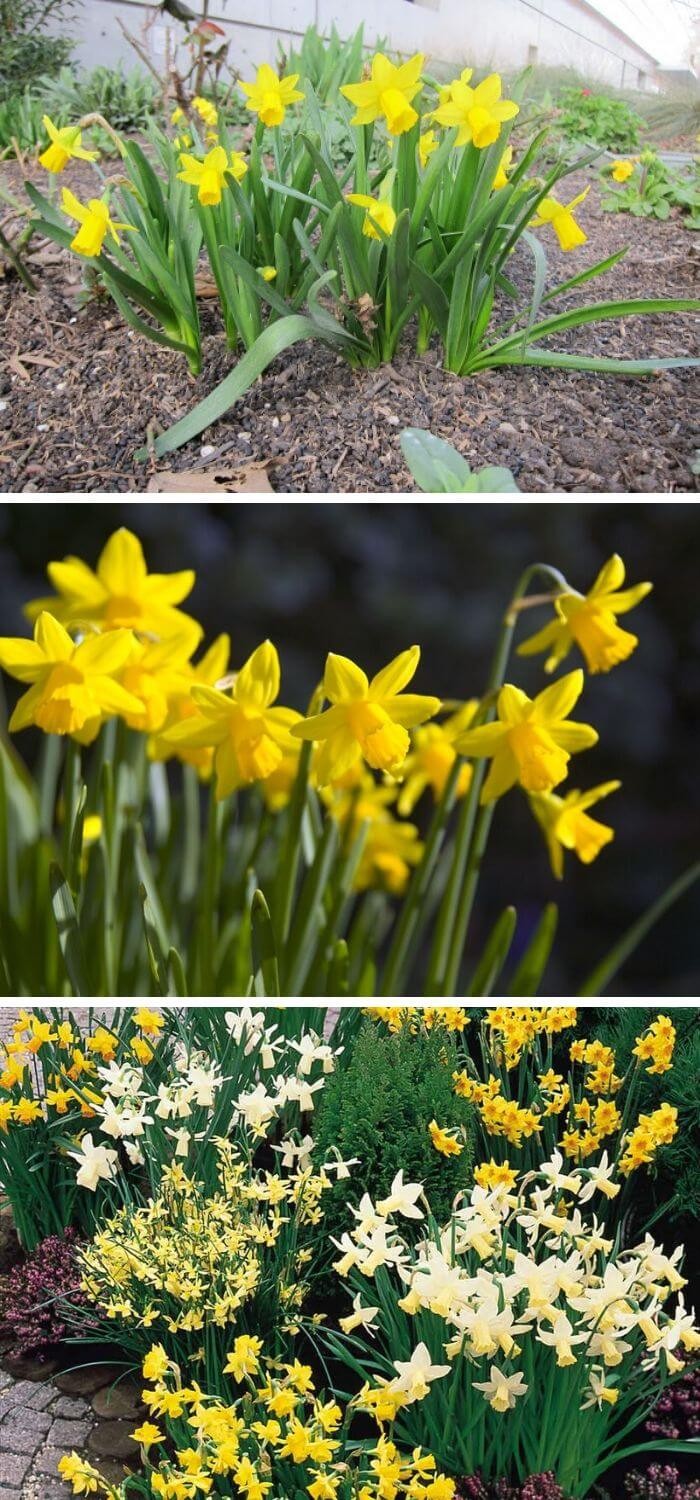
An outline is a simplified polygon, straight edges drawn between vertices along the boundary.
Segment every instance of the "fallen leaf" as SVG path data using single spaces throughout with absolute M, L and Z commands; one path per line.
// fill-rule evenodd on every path
M 230 468 L 218 465 L 208 470 L 197 469 L 180 471 L 160 470 L 150 478 L 147 488 L 147 492 L 175 493 L 273 493 L 267 474 L 267 463 L 250 463 L 244 467 Z

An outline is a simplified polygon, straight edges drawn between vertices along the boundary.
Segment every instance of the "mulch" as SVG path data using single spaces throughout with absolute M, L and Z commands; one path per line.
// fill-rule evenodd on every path
M 153 433 L 168 427 L 211 390 L 231 368 L 214 301 L 203 300 L 204 370 L 195 382 L 180 356 L 146 342 L 126 326 L 108 297 L 94 298 L 81 306 L 81 266 L 65 252 L 40 242 L 28 261 L 41 289 L 35 298 L 12 276 L 0 282 L 0 321 L 5 326 L 0 366 L 0 488 L 13 492 L 144 492 L 157 468 L 213 474 L 267 461 L 271 486 L 278 492 L 400 492 L 415 489 L 399 449 L 399 434 L 406 425 L 423 427 L 452 442 L 476 469 L 488 464 L 509 466 L 524 492 L 688 492 L 700 487 L 694 467 L 700 445 L 696 370 L 664 372 L 642 380 L 564 371 L 509 368 L 462 380 L 441 370 L 436 349 L 418 360 L 407 342 L 392 366 L 354 372 L 333 351 L 318 345 L 298 346 L 281 356 L 249 393 L 198 439 L 159 463 L 136 464 L 132 454 Z M 628 254 L 610 273 L 555 304 L 562 309 L 584 301 L 645 296 L 689 297 L 698 294 L 698 240 L 676 220 L 661 223 L 602 213 L 596 182 L 581 214 L 590 241 L 575 257 L 562 255 L 545 235 L 552 284 L 628 245 Z M 585 327 L 556 340 L 556 348 L 624 357 L 700 354 L 700 319 L 676 314 Z M 533 263 L 522 245 L 512 261 L 512 277 L 527 287 Z M 0 166 L 0 178 L 22 193 L 18 167 L 7 163 Z M 74 164 L 69 184 L 80 194 L 82 167 Z M 571 178 L 571 197 L 580 185 Z

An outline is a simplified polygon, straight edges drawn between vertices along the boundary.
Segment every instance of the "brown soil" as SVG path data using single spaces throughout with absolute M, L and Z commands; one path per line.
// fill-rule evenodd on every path
M 464 379 L 442 372 L 435 351 L 418 360 L 406 345 L 392 367 L 355 372 L 327 348 L 301 345 L 280 358 L 241 402 L 193 443 L 162 460 L 160 468 L 211 471 L 225 457 L 225 469 L 269 459 L 272 488 L 284 492 L 397 492 L 414 489 L 399 448 L 399 431 L 408 424 L 423 427 L 453 442 L 475 468 L 494 463 L 512 468 L 523 491 L 684 492 L 699 487 L 693 468 L 700 442 L 695 370 L 664 372 L 643 380 L 569 372 L 511 368 Z M 167 428 L 216 385 L 232 366 L 213 301 L 202 302 L 202 323 L 206 330 L 204 370 L 194 382 L 180 357 L 143 340 L 126 327 L 113 304 L 103 297 L 79 306 L 81 266 L 56 247 L 39 244 L 28 262 L 41 290 L 33 299 L 13 276 L 0 283 L 0 307 L 5 330 L 0 365 L 0 395 L 5 433 L 0 454 L 0 488 L 16 492 L 145 491 L 154 466 L 135 463 L 133 454 L 151 432 Z M 595 183 L 582 213 L 590 241 L 574 260 L 546 244 L 552 284 L 628 244 L 629 254 L 608 275 L 562 300 L 556 307 L 626 296 L 690 297 L 697 294 L 697 240 L 675 220 L 662 224 L 602 213 Z M 697 317 L 676 315 L 589 326 L 557 340 L 557 348 L 624 357 L 700 354 Z M 532 270 L 528 251 L 522 246 L 513 258 L 512 276 L 526 286 Z M 17 166 L 3 165 L 4 180 L 21 193 Z M 78 193 L 84 185 L 79 166 L 69 181 Z

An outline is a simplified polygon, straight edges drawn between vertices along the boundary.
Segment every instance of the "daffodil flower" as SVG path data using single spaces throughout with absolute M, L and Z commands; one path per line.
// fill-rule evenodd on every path
M 277 651 L 270 641 L 264 641 L 236 675 L 230 694 L 205 686 L 192 686 L 192 697 L 199 711 L 197 716 L 166 730 L 163 738 L 177 749 L 214 748 L 217 799 L 222 799 L 242 785 L 264 780 L 278 768 L 284 756 L 295 748 L 290 733 L 301 716 L 293 710 L 273 706 L 280 687 L 280 669 Z
M 590 190 L 590 184 L 567 205 L 562 205 L 552 196 L 547 196 L 540 202 L 536 216 L 530 221 L 532 228 L 550 224 L 563 251 L 568 252 L 585 244 L 588 237 L 574 217 L 574 211 L 586 198 Z
M 86 742 L 94 738 L 104 717 L 138 711 L 140 704 L 114 677 L 122 671 L 136 644 L 129 630 L 116 630 L 103 635 L 89 635 L 77 646 L 62 625 L 44 610 L 36 622 L 33 640 L 7 638 L 0 641 L 0 665 L 13 677 L 32 686 L 17 702 L 8 727 L 13 732 L 35 724 L 47 733 L 78 735 Z
M 508 185 L 508 172 L 512 164 L 513 150 L 512 146 L 507 146 L 502 155 L 496 173 L 492 187 L 494 191 L 498 191 Z
M 63 561 L 50 563 L 46 572 L 58 594 L 32 601 L 25 607 L 25 614 L 32 621 L 46 608 L 66 626 L 84 627 L 85 623 L 96 624 L 105 631 L 125 626 L 154 637 L 172 637 L 188 625 L 196 635 L 195 646 L 202 633 L 201 627 L 192 618 L 175 608 L 193 589 L 196 574 L 190 569 L 170 574 L 149 574 L 140 540 L 125 527 L 111 534 L 101 553 L 94 571 L 79 558 L 69 555 Z
M 394 65 L 383 53 L 378 53 L 372 58 L 370 79 L 364 82 L 341 86 L 340 92 L 356 107 L 356 113 L 350 123 L 357 125 L 364 125 L 383 118 L 391 135 L 397 136 L 411 129 L 418 119 L 418 114 L 411 104 L 422 87 L 421 76 L 424 64 L 424 56 L 418 53 L 401 65 Z
M 524 1396 L 527 1392 L 528 1388 L 521 1371 L 507 1377 L 497 1366 L 493 1365 L 490 1368 L 490 1380 L 482 1382 L 474 1381 L 473 1387 L 483 1392 L 485 1398 L 495 1411 L 504 1412 L 515 1407 L 517 1398 Z
M 619 158 L 613 161 L 610 176 L 618 183 L 624 183 L 633 175 L 635 168 L 635 164 L 633 160 Z
M 177 754 L 184 763 L 194 765 L 202 779 L 208 779 L 213 768 L 213 750 L 204 748 L 191 749 L 183 747 L 178 751 L 163 736 L 163 729 L 196 717 L 198 710 L 191 696 L 191 688 L 195 685 L 215 686 L 226 675 L 230 651 L 230 637 L 226 634 L 220 634 L 198 662 L 192 665 L 187 657 L 181 668 L 183 683 L 182 687 L 168 693 L 166 700 L 166 717 L 158 731 L 151 734 L 148 743 L 148 755 L 150 760 L 165 761 Z
M 465 85 L 469 84 L 473 75 L 473 68 L 465 68 L 458 78 L 445 85 L 440 86 L 438 90 L 438 102 L 440 106 L 450 103 L 453 97 L 453 92 L 456 86 L 460 84 Z
M 543 832 L 549 853 L 554 878 L 562 879 L 565 849 L 573 850 L 583 864 L 590 864 L 614 837 L 614 829 L 588 816 L 588 808 L 620 788 L 621 782 L 613 780 L 599 785 L 586 792 L 575 790 L 562 797 L 550 792 L 531 798 L 532 810 Z
M 237 181 L 242 180 L 248 169 L 243 152 L 227 152 L 224 147 L 216 145 L 201 159 L 189 154 L 183 154 L 180 159 L 180 165 L 184 169 L 177 173 L 178 179 L 197 188 L 199 202 L 204 206 L 214 206 L 220 203 L 223 193 L 226 175 L 230 174 Z
M 622 590 L 625 579 L 625 565 L 618 554 L 613 554 L 600 571 L 588 593 L 584 596 L 572 590 L 559 596 L 553 601 L 556 618 L 518 647 L 518 655 L 531 655 L 547 650 L 549 654 L 545 663 L 545 671 L 549 673 L 556 669 L 576 643 L 579 648 L 591 673 L 605 672 L 627 659 L 639 644 L 636 636 L 618 626 L 616 616 L 632 609 L 648 595 L 653 586 L 649 581 Z
M 80 227 L 69 246 L 77 253 L 89 259 L 100 255 L 105 237 L 109 233 L 115 243 L 119 244 L 118 231 L 135 231 L 135 226 L 111 220 L 108 203 L 101 199 L 90 199 L 86 205 L 81 204 L 69 188 L 63 187 L 61 205 L 64 212 L 79 223 Z
M 437 802 L 441 797 L 456 758 L 455 741 L 469 726 L 474 717 L 478 705 L 476 700 L 470 700 L 442 723 L 431 723 L 417 729 L 413 737 L 411 750 L 402 769 L 402 786 L 397 805 L 400 816 L 409 815 L 425 790 L 430 787 Z M 460 768 L 455 790 L 456 799 L 460 799 L 466 794 L 472 778 L 472 767 L 466 764 Z
M 215 126 L 217 122 L 217 110 L 214 104 L 200 96 L 195 96 L 192 101 L 192 106 L 197 112 L 205 124 L 211 127 Z
M 383 236 L 390 236 L 393 232 L 396 222 L 397 216 L 391 204 L 386 199 L 375 199 L 369 195 L 358 193 L 350 193 L 346 195 L 348 203 L 364 208 L 367 212 L 363 224 L 363 235 L 379 241 Z
M 44 115 L 41 120 L 49 137 L 49 144 L 39 156 L 39 164 L 52 174 L 60 174 L 71 159 L 76 159 L 92 162 L 99 160 L 99 152 L 87 150 L 81 146 L 82 134 L 81 129 L 76 126 L 56 127 L 48 115 Z
M 258 68 L 255 83 L 242 82 L 240 86 L 247 99 L 247 108 L 258 115 L 263 124 L 270 127 L 282 125 L 288 106 L 305 98 L 304 93 L 296 89 L 299 75 L 293 74 L 281 79 L 268 64 L 263 64 Z
M 451 97 L 434 111 L 433 118 L 439 123 L 448 127 L 459 127 L 455 145 L 462 146 L 472 142 L 477 149 L 485 149 L 499 139 L 503 123 L 514 118 L 519 112 L 519 106 L 513 101 L 501 98 L 502 82 L 500 75 L 493 73 L 474 88 L 460 79 L 450 85 Z
M 598 740 L 597 732 L 589 725 L 569 721 L 568 716 L 582 692 L 584 681 L 583 671 L 577 669 L 547 688 L 532 701 L 521 689 L 507 683 L 500 691 L 497 704 L 497 720 L 468 731 L 456 741 L 457 752 L 475 758 L 490 757 L 493 763 L 481 793 L 481 804 L 486 804 L 501 796 L 518 782 L 527 792 L 538 793 L 548 792 L 566 777 L 570 755 L 593 746 Z
M 126 721 L 131 728 L 150 734 L 163 733 L 164 726 L 169 719 L 172 705 L 191 690 L 193 672 L 190 666 L 190 659 L 198 641 L 198 626 L 183 628 L 179 634 L 160 641 L 136 641 L 122 675 L 122 683 L 138 704 L 138 708 L 125 714 Z
M 317 784 L 322 787 L 344 775 L 362 756 L 371 767 L 396 777 L 410 748 L 408 729 L 427 720 L 440 709 L 440 700 L 433 697 L 403 693 L 404 689 L 414 676 L 420 657 L 420 647 L 414 646 L 400 654 L 369 681 L 365 673 L 348 658 L 329 652 L 324 677 L 324 692 L 332 706 L 320 714 L 309 717 L 296 724 L 290 732 L 296 738 L 320 741 L 321 747 L 314 762 Z
M 434 130 L 428 130 L 421 134 L 418 145 L 418 153 L 421 166 L 425 167 L 430 157 L 438 147 L 439 142 L 436 134 Z

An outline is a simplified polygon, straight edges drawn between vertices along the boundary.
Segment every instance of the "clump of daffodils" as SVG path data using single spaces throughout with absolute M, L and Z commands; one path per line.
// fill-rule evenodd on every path
M 342 1253 L 334 1266 L 354 1297 L 353 1314 L 332 1341 L 335 1353 L 363 1371 L 366 1381 L 356 1403 L 401 1442 L 421 1442 L 430 1430 L 437 1461 L 452 1473 L 468 1472 L 476 1452 L 488 1450 L 497 1473 L 507 1473 L 517 1459 L 520 1432 L 539 1433 L 541 1464 L 575 1495 L 587 1494 L 616 1432 L 645 1412 L 649 1389 L 658 1391 L 687 1368 L 682 1356 L 700 1349 L 700 1333 L 683 1301 L 682 1248 L 667 1256 L 648 1234 L 628 1248 L 603 1231 L 599 1210 L 621 1187 L 612 1164 L 567 1168 L 559 1151 L 533 1169 L 519 1177 L 491 1162 L 469 1195 L 457 1198 L 450 1222 L 440 1227 L 422 1209 L 428 1207 L 420 1184 L 399 1184 L 394 1198 L 376 1205 L 367 1195 L 355 1214 L 357 1223 L 338 1245 Z M 402 1231 L 405 1217 L 425 1217 L 425 1236 L 417 1243 Z
M 165 1168 L 157 1194 L 143 1207 L 126 1206 L 109 1219 L 80 1255 L 81 1285 L 102 1318 L 130 1331 L 148 1329 L 168 1346 L 187 1347 L 193 1366 L 199 1365 L 204 1330 L 259 1331 L 271 1337 L 293 1329 L 307 1291 L 305 1273 L 312 1256 L 313 1237 L 322 1217 L 321 1198 L 332 1181 L 327 1174 L 296 1166 L 289 1173 L 252 1170 L 246 1153 L 238 1152 L 230 1141 L 216 1139 L 218 1185 L 209 1191 L 177 1162 Z
M 433 1455 L 416 1449 L 409 1455 L 381 1436 L 374 1446 L 347 1443 L 348 1413 L 333 1399 L 317 1393 L 312 1368 L 298 1359 L 285 1363 L 270 1360 L 259 1338 L 240 1335 L 232 1344 L 222 1371 L 225 1396 L 201 1388 L 156 1342 L 143 1359 L 144 1399 L 150 1415 L 132 1434 L 141 1447 L 142 1473 L 114 1487 L 93 1466 L 71 1453 L 60 1461 L 59 1469 L 76 1494 L 93 1493 L 121 1500 L 137 1486 L 137 1492 L 167 1500 L 194 1500 L 201 1495 L 235 1492 L 245 1500 L 262 1500 L 270 1493 L 293 1500 L 308 1494 L 312 1500 L 387 1500 L 387 1495 L 415 1500 L 452 1500 L 456 1484 L 439 1472 Z
M 491 1007 L 481 1028 L 481 1046 L 485 1066 L 478 1069 L 471 1058 L 465 1058 L 466 1066 L 454 1074 L 454 1091 L 475 1104 L 484 1144 L 491 1153 L 509 1149 L 509 1160 L 529 1166 L 536 1152 L 555 1149 L 574 1164 L 612 1158 L 621 1177 L 652 1162 L 658 1150 L 672 1141 L 678 1129 L 676 1108 L 666 1103 L 632 1123 L 628 1099 L 632 1105 L 636 1081 L 643 1066 L 648 1074 L 663 1073 L 671 1067 L 676 1032 L 669 1018 L 661 1014 L 637 1039 L 626 1075 L 619 1074 L 614 1050 L 597 1039 L 575 1038 L 563 1044 L 569 1058 L 565 1073 L 553 1065 L 553 1039 L 576 1028 L 576 1007 Z M 517 1068 L 521 1080 L 516 1094 L 511 1088 L 511 1079 Z

